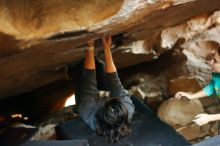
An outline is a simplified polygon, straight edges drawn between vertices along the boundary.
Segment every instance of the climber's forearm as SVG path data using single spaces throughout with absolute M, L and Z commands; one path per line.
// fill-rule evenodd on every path
M 110 73 L 116 72 L 117 71 L 113 60 L 110 48 L 105 48 L 104 52 L 105 54 L 105 64 L 106 62 L 105 68 L 105 72 Z
M 216 121 L 220 120 L 220 114 L 210 114 L 210 121 Z
M 193 99 L 202 98 L 207 96 L 203 90 L 199 91 L 191 95 L 191 99 Z
M 88 43 L 88 47 L 85 52 L 85 57 L 84 68 L 87 69 L 95 69 L 95 65 L 94 52 L 94 48 L 93 43 L 89 42 L 91 43 Z
M 111 46 L 112 40 L 110 35 L 104 38 L 103 36 L 102 40 L 104 49 L 105 61 L 106 65 L 105 66 L 105 72 L 108 73 L 112 73 L 117 71 L 113 60 L 111 50 Z

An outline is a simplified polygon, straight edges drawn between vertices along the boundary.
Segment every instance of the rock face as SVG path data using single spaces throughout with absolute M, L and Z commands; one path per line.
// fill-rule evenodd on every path
M 188 140 L 192 142 L 190 143 L 196 143 L 200 141 L 196 140 L 198 141 L 194 141 L 197 139 L 200 139 L 207 136 L 208 137 L 212 136 L 210 135 L 214 135 L 213 133 L 217 134 L 217 131 L 213 131 L 213 129 L 217 129 L 218 128 L 214 128 L 218 126 L 213 124 L 211 125 L 212 124 L 207 124 L 203 126 L 199 126 L 194 123 L 190 124 L 192 125 L 185 126 L 178 129 L 177 128 L 177 132 L 178 132 L 182 135 Z
M 65 65 L 72 62 L 76 64 L 81 59 L 84 57 L 84 51 L 88 40 L 95 39 L 96 52 L 99 56 L 103 56 L 100 38 L 111 33 L 113 40 L 112 50 L 115 62 L 119 71 L 119 75 L 125 87 L 132 94 L 144 100 L 153 110 L 157 111 L 160 118 L 174 127 L 179 133 L 192 142 L 196 142 L 208 136 L 212 136 L 217 134 L 217 124 L 210 123 L 201 127 L 197 126 L 191 122 L 195 115 L 204 111 L 211 113 L 218 113 L 220 109 L 214 98 L 204 98 L 200 100 L 189 101 L 185 99 L 177 100 L 172 98 L 176 92 L 181 91 L 196 92 L 209 82 L 210 78 L 210 67 L 207 65 L 206 60 L 210 53 L 219 46 L 220 40 L 220 0 L 110 0 L 106 1 L 102 0 L 57 0 L 49 1 L 37 0 L 33 1 L 27 0 L 0 0 L 0 113 L 0 122 L 8 121 L 6 117 L 10 117 L 13 112 L 17 113 L 21 113 L 29 118 L 29 122 L 34 122 L 42 117 L 47 116 L 53 121 L 48 120 L 49 126 L 42 126 L 42 131 L 35 136 L 34 140 L 55 138 L 54 131 L 47 133 L 49 131 L 54 130 L 54 122 L 64 121 L 71 117 L 63 112 L 54 115 L 55 119 L 50 117 L 51 113 L 63 108 L 66 99 L 74 93 L 74 88 L 73 84 L 66 80 L 67 77 Z M 30 91 L 30 93 L 24 93 Z M 19 94 L 19 96 L 13 96 Z
M 199 91 L 200 89 L 201 91 L 201 88 L 196 79 L 196 78 L 191 77 L 187 77 L 181 76 L 176 79 L 171 80 L 169 84 L 169 89 L 171 96 L 173 96 L 179 91 L 189 92 L 194 93 Z
M 81 0 L 73 1 L 62 1 L 58 0 L 50 1 L 39 0 L 33 1 L 29 1 L 23 0 L 18 2 L 14 1 L 0 0 L 0 13 L 1 17 L 0 22 L 1 24 L 0 28 L 0 32 L 10 35 L 19 40 L 26 40 L 47 38 L 57 33 L 72 31 L 80 34 L 81 30 L 90 26 L 96 23 L 98 23 L 116 14 L 120 9 L 123 3 L 123 0 L 114 1 L 114 0 L 105 1 L 99 0 L 93 0 L 85 1 Z
M 200 101 L 201 100 L 189 100 L 185 98 L 181 98 L 180 100 L 174 98 L 170 98 L 162 103 L 159 108 L 157 113 L 160 118 L 160 119 L 173 126 L 178 125 L 184 126 L 185 125 L 191 123 L 195 116 L 203 112 L 203 107 Z M 170 81 L 169 84 L 169 91 L 171 96 L 173 96 L 179 91 L 189 92 L 193 93 L 197 92 L 202 89 L 201 88 L 196 79 L 191 77 L 192 78 L 188 77 L 181 76 Z
M 46 2 L 41 0 L 31 1 L 14 1 L 0 0 L 0 67 L 0 99 L 25 92 L 29 91 L 65 77 L 66 75 L 62 68 L 66 63 L 77 61 L 83 57 L 84 50 L 82 45 L 90 39 L 98 39 L 102 36 L 108 34 L 112 34 L 114 43 L 118 44 L 118 34 L 120 34 L 120 45 L 126 45 L 135 41 L 144 41 L 144 47 L 138 52 L 149 54 L 149 60 L 155 56 L 157 56 L 170 49 L 161 47 L 160 43 L 161 33 L 165 28 L 177 26 L 198 15 L 205 13 L 209 14 L 220 9 L 220 0 L 183 0 L 179 1 L 175 0 L 158 0 L 152 1 L 134 0 L 105 1 L 97 0 L 81 1 L 83 0 L 65 1 L 56 0 Z M 145 60 L 143 56 L 140 61 L 136 61 L 137 64 Z M 96 45 L 100 46 L 98 42 Z
M 202 105 L 199 100 L 191 100 L 183 99 L 183 98 L 179 100 L 174 98 L 170 98 L 170 99 L 162 103 L 158 110 L 158 115 L 160 118 L 162 120 L 171 125 L 185 125 L 191 122 L 197 114 L 199 114 L 203 112 L 203 108 Z

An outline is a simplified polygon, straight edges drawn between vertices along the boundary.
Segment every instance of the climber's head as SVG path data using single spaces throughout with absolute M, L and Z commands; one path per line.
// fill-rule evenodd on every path
M 220 46 L 215 50 L 214 50 L 212 54 L 211 59 L 209 62 L 210 67 L 211 65 L 212 72 L 216 72 L 220 73 Z
M 120 98 L 118 97 L 114 97 L 116 98 L 112 98 L 107 102 L 106 102 L 104 106 L 97 111 L 96 116 L 97 123 L 96 125 L 96 129 L 97 133 L 104 136 L 110 141 L 114 143 L 117 143 L 120 136 L 125 136 L 129 134 L 130 132 L 130 126 L 128 118 L 128 110 L 124 104 L 122 103 Z

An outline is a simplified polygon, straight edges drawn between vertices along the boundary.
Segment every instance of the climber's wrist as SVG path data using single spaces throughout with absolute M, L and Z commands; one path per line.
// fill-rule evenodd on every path
M 90 46 L 85 49 L 88 51 L 94 51 L 94 46 Z

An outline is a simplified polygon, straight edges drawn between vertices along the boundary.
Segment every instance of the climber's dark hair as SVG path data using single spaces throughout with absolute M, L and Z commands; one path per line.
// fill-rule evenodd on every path
M 126 135 L 130 134 L 130 125 L 128 117 L 128 110 L 124 104 L 122 103 L 120 98 L 118 97 L 114 97 L 105 103 L 105 105 L 96 112 L 96 131 L 98 134 L 103 136 L 107 138 L 110 142 L 114 143 L 118 143 L 119 141 L 119 137 L 124 136 L 128 136 Z

